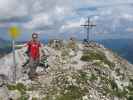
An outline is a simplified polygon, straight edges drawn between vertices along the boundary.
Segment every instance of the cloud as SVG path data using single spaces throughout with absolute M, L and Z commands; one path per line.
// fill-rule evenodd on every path
M 32 19 L 28 16 L 19 16 L 21 17 L 13 16 L 15 17 L 2 18 L 0 18 L 0 23 L 24 23 L 30 21 Z
M 68 30 L 75 29 L 78 31 L 77 28 L 80 28 L 80 25 L 84 23 L 85 23 L 86 20 L 83 18 L 79 19 L 81 20 L 77 20 L 71 21 L 73 20 L 69 21 L 68 21 L 62 26 L 60 31 Z
M 24 27 L 26 27 L 30 29 L 35 29 L 33 28 L 40 27 L 46 25 L 51 25 L 54 23 L 52 22 L 51 22 L 48 14 L 42 13 L 40 14 L 34 15 L 32 18 L 32 20 L 25 24 L 24 23 Z
M 24 2 L 17 0 L 0 0 L 0 7 L 1 11 L 0 9 L 0 14 L 2 18 L 6 18 L 15 17 L 13 16 L 18 17 L 25 16 L 29 13 L 28 12 L 27 8 Z
M 133 28 L 127 28 L 126 31 L 131 32 L 133 32 Z
M 24 33 L 23 32 L 24 36 L 29 33 L 27 32 L 36 31 L 47 34 L 52 34 L 50 35 L 65 33 L 65 34 L 70 33 L 76 33 L 80 34 L 81 30 L 82 30 L 79 25 L 84 24 L 86 18 L 89 16 L 93 22 L 94 21 L 97 25 L 97 26 L 95 30 L 96 33 L 117 33 L 125 30 L 130 26 L 132 26 L 131 22 L 133 22 L 133 7 L 132 9 L 133 1 L 131 0 L 114 0 L 116 1 L 108 0 L 79 0 L 0 0 L 0 28 L 1 30 L 1 28 L 6 30 L 8 26 L 15 25 L 15 24 L 21 27 L 22 29 L 28 31 Z M 2 36 L 1 34 L 0 37 Z

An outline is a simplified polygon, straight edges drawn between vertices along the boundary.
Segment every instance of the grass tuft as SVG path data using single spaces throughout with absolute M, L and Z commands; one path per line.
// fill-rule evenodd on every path
M 100 60 L 102 62 L 103 62 L 111 67 L 114 67 L 114 63 L 110 62 L 105 55 L 106 54 L 101 53 L 103 52 L 97 51 L 90 51 L 92 50 L 88 51 L 84 52 L 84 53 L 81 58 L 82 61 L 87 61 Z

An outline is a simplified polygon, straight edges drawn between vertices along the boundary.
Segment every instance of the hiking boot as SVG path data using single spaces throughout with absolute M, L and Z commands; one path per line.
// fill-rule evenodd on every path
M 29 79 L 34 80 L 38 79 L 38 74 L 36 72 L 35 74 L 29 75 Z

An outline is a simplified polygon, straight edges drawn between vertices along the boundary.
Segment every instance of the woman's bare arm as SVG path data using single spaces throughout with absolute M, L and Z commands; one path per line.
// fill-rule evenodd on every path
M 27 47 L 27 44 L 24 44 L 20 45 L 15 45 L 15 48 L 20 48 Z

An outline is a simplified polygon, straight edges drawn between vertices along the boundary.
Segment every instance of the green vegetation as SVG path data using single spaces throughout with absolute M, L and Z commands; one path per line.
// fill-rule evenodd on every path
M 56 77 L 55 80 L 56 81 L 52 83 L 59 84 L 59 83 L 62 84 L 55 87 L 54 84 L 53 86 L 46 97 L 42 100 L 53 100 L 53 97 L 55 98 L 54 100 L 82 100 L 82 98 L 85 94 L 89 92 L 88 90 L 89 89 L 85 87 L 81 87 L 77 85 L 74 85 L 77 84 L 83 84 L 81 85 L 86 86 L 88 85 L 87 80 L 89 80 L 89 77 L 86 72 L 82 71 L 83 70 L 78 70 L 78 72 L 73 72 L 72 75 L 69 76 L 76 81 L 74 81 L 75 83 L 76 84 L 73 84 L 73 82 L 67 79 L 70 79 L 66 77 L 68 76 L 66 75 L 61 75 L 60 77 Z
M 32 100 L 39 100 L 35 97 L 33 97 Z
M 130 82 L 133 86 L 133 79 L 130 79 Z
M 29 96 L 25 95 L 23 95 L 17 100 L 28 100 Z
M 69 92 L 65 93 L 63 93 L 59 96 L 56 96 L 58 97 L 54 100 L 74 100 L 78 99 L 81 100 L 83 95 L 84 95 L 84 93 L 79 87 L 72 85 L 68 87 L 65 89 Z
M 90 78 L 90 82 L 91 81 L 97 80 L 97 79 L 96 75 L 92 73 Z
M 20 91 L 21 94 L 25 94 L 26 89 L 27 90 L 25 85 L 21 83 L 18 83 L 14 85 L 9 85 L 7 86 L 9 90 L 16 90 Z
M 120 98 L 124 98 L 123 97 L 128 99 L 126 100 L 133 100 L 133 85 L 128 85 L 130 86 L 123 87 L 123 90 L 117 88 L 117 90 L 113 90 L 112 93 L 112 95 L 114 95 Z
M 66 88 L 64 88 L 59 91 L 57 90 L 52 89 L 54 90 L 50 92 L 52 92 L 53 93 L 49 93 L 45 98 L 44 96 L 43 100 L 53 100 L 53 97 L 56 98 L 54 100 L 82 100 L 82 95 L 83 97 L 85 95 L 85 91 L 83 90 L 79 87 L 72 85 L 70 85 Z M 58 96 L 57 94 L 58 92 Z M 68 92 L 65 92 L 66 91 Z
M 127 93 L 127 91 L 125 90 L 121 90 L 120 89 L 112 91 L 112 95 L 116 96 L 120 98 L 126 97 Z
M 127 85 L 127 89 L 132 92 L 133 92 L 133 85 L 129 85 L 128 87 Z
M 18 84 L 9 84 L 7 85 L 8 89 L 9 90 L 13 91 L 14 90 L 18 90 L 21 94 L 21 98 L 20 96 L 19 100 L 28 100 L 29 97 L 30 96 L 26 95 L 27 88 L 24 84 L 20 83 L 16 83 Z
M 133 94 L 132 96 L 130 96 L 126 99 L 129 100 L 133 100 Z
M 84 53 L 81 58 L 82 61 L 87 61 L 100 60 L 102 62 L 103 62 L 111 67 L 114 67 L 114 63 L 110 62 L 105 55 L 104 53 L 103 55 L 103 53 L 99 51 L 94 51 L 90 50 L 85 52 Z
M 133 100 L 132 97 L 133 99 L 133 86 L 130 85 L 126 87 L 122 87 L 124 88 L 122 90 L 118 88 L 117 83 L 113 80 L 111 78 L 101 77 L 101 80 L 105 83 L 107 84 L 102 88 L 104 88 L 105 94 L 104 95 L 110 94 L 110 95 L 119 97 L 120 98 L 127 98 L 127 100 Z
M 133 100 L 133 84 L 130 85 L 126 87 L 128 90 L 128 96 L 127 100 Z
M 93 65 L 102 67 L 102 62 L 95 62 Z
M 87 73 L 81 70 L 79 70 L 80 78 L 81 80 L 86 81 L 90 78 L 89 77 L 88 78 Z

